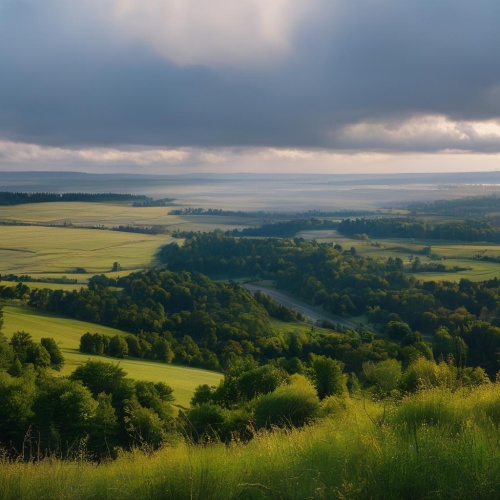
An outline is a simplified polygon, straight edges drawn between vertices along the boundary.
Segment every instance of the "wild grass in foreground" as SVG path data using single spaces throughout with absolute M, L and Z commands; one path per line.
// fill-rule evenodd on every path
M 305 429 L 258 434 L 249 444 L 235 442 L 228 446 L 218 443 L 195 445 L 183 442 L 151 454 L 139 450 L 121 455 L 116 461 L 97 465 L 82 460 L 70 462 L 48 459 L 40 463 L 4 462 L 0 464 L 0 496 L 6 499 L 149 499 L 153 498 L 180 499 L 215 499 L 392 498 L 467 499 L 471 498 L 494 499 L 500 496 L 500 388 L 497 383 L 468 392 L 435 390 L 418 393 L 396 403 L 378 403 L 360 400 L 328 401 L 328 417 Z

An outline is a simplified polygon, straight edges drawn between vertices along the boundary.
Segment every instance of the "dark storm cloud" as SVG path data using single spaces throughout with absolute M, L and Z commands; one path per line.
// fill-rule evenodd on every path
M 177 56 L 158 50 L 158 42 L 148 43 L 148 36 L 129 36 L 99 1 L 69 2 L 58 0 L 0 0 L 0 139 L 63 147 L 109 146 L 127 144 L 174 147 L 193 146 L 258 146 L 310 148 L 436 151 L 446 149 L 497 151 L 497 136 L 478 136 L 475 130 L 455 129 L 451 121 L 473 122 L 500 118 L 500 66 L 498 62 L 500 3 L 496 1 L 435 0 L 375 1 L 371 0 L 347 1 L 317 0 L 286 33 L 290 47 L 280 56 L 251 58 L 252 48 L 243 47 L 241 61 L 208 57 L 211 39 L 205 40 L 208 49 L 184 64 L 181 59 L 189 52 L 185 41 Z M 436 134 L 423 132 L 419 117 L 440 116 L 451 122 Z

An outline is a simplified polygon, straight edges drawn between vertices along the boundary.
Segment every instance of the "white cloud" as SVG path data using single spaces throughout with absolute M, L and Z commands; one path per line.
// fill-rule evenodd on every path
M 290 49 L 293 29 L 315 2 L 315 0 L 308 2 L 293 0 L 240 0 L 234 1 L 218 0 L 112 0 L 112 27 L 124 42 L 136 41 L 145 44 L 169 60 L 180 65 L 198 64 L 211 66 L 226 65 L 244 66 L 271 62 L 285 55 Z
M 341 147 L 349 148 L 350 147 L 380 150 L 389 149 L 412 151 L 426 150 L 431 151 L 471 151 L 480 150 L 494 152 L 500 152 L 500 124 L 496 121 L 455 121 L 445 116 L 439 115 L 426 115 L 414 117 L 406 120 L 366 121 L 346 126 L 331 134 L 332 139 Z
M 55 170 L 105 173 L 121 172 L 159 174 L 171 174 L 197 172 L 284 173 L 368 173 L 497 170 L 500 163 L 500 154 L 471 154 L 449 150 L 441 153 L 423 153 L 417 154 L 372 152 L 368 151 L 352 153 L 305 149 L 253 148 L 194 148 L 172 149 L 150 148 L 92 148 L 72 149 L 38 146 L 40 145 L 0 141 L 0 171 L 25 170 Z
M 41 164 L 41 165 L 66 166 L 71 170 L 73 165 L 85 165 L 90 166 L 101 165 L 105 171 L 107 166 L 130 164 L 144 167 L 156 164 L 173 165 L 181 163 L 193 155 L 188 149 L 148 149 L 140 148 L 134 149 L 126 148 L 122 149 L 114 148 L 90 148 L 74 149 L 40 146 L 35 144 L 17 143 L 6 141 L 0 141 L 0 163 L 4 165 L 18 165 L 27 166 Z

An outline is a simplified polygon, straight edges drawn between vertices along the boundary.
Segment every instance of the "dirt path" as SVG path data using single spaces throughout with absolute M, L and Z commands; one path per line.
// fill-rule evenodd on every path
M 250 284 L 243 284 L 244 288 L 253 293 L 259 290 L 264 294 L 267 295 L 280 304 L 296 311 L 306 317 L 313 322 L 320 322 L 324 320 L 327 320 L 340 325 L 345 328 L 355 330 L 359 327 L 360 323 L 355 321 L 346 319 L 319 309 L 286 294 L 275 290 L 258 285 Z M 377 333 L 372 329 L 363 324 L 363 328 Z

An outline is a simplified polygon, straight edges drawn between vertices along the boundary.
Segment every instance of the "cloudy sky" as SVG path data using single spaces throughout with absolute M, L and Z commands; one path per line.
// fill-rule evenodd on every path
M 364 172 L 497 170 L 500 166 L 500 2 L 496 0 L 83 0 L 0 0 L 0 170 L 73 170 L 93 172 L 177 173 L 182 172 Z

